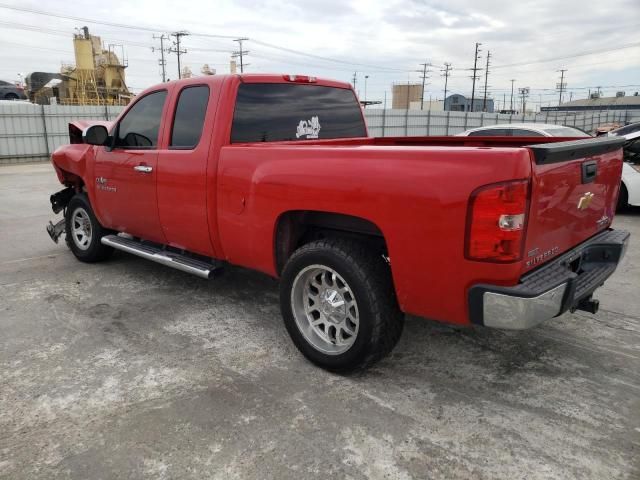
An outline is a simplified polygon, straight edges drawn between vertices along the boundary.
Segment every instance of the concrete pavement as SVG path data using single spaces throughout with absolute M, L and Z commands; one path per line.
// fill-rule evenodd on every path
M 324 479 L 328 478 L 539 479 L 607 479 L 640 478 L 640 209 L 617 216 L 615 226 L 632 231 L 632 243 L 622 266 L 597 295 L 602 307 L 597 317 L 581 312 L 566 315 L 529 332 L 504 332 L 481 329 L 460 330 L 418 318 L 408 318 L 403 337 L 391 356 L 362 375 L 342 377 L 327 373 L 306 362 L 289 340 L 279 314 L 276 281 L 248 270 L 229 268 L 223 277 L 209 282 L 120 252 L 104 264 L 87 265 L 76 261 L 63 242 L 55 246 L 43 230 L 52 215 L 47 197 L 60 188 L 50 165 L 0 166 L 0 469 L 0 478 L 20 479 L 205 478 Z

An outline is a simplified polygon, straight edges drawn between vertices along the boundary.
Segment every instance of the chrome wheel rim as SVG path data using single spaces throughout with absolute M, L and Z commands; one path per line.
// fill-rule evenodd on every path
M 74 243 L 80 250 L 87 250 L 91 244 L 92 234 L 92 228 L 90 219 L 88 214 L 84 208 L 78 207 L 73 213 L 71 219 L 71 235 Z
M 308 343 L 320 352 L 331 355 L 339 355 L 350 349 L 356 340 L 359 328 L 359 317 L 358 306 L 352 290 L 343 277 L 330 267 L 319 265 L 311 265 L 300 271 L 294 280 L 291 293 L 291 307 L 298 328 Z

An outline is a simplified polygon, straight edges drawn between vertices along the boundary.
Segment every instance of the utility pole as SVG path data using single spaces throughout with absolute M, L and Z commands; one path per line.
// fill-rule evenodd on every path
M 424 102 L 424 93 L 426 84 L 426 80 L 429 78 L 428 75 L 429 71 L 428 69 L 431 65 L 432 64 L 426 62 L 421 64 L 420 65 L 424 68 L 421 70 L 416 71 L 420 73 L 421 73 L 422 82 L 421 103 L 420 109 L 423 110 Z
M 557 90 L 559 91 L 559 101 L 558 106 L 562 105 L 562 101 L 563 93 L 566 87 L 566 83 L 564 81 L 564 75 L 567 70 L 568 69 L 560 69 L 559 71 L 561 74 L 560 82 L 557 86 Z
M 524 115 L 526 108 L 526 98 L 528 97 L 530 89 L 529 87 L 518 88 L 522 101 L 522 112 Z
M 483 112 L 486 112 L 487 94 L 488 78 L 490 62 L 491 55 L 489 49 L 487 52 L 486 62 L 485 75 L 484 89 L 483 104 Z
M 480 51 L 479 46 L 483 44 L 476 42 L 475 47 L 474 66 L 472 70 L 473 72 L 472 78 L 473 82 L 472 87 L 472 95 L 471 100 L 470 111 L 473 112 L 474 110 L 475 92 L 475 88 L 476 80 L 480 78 L 477 75 L 478 70 L 482 70 L 477 67 Z
M 514 82 L 516 81 L 515 79 L 511 79 L 511 96 L 510 105 L 510 109 L 513 113 L 514 110 L 514 106 L 513 102 L 514 98 Z
M 354 72 L 353 75 L 352 79 L 352 83 L 354 91 L 356 90 L 357 78 L 357 72 Z
M 243 41 L 245 41 L 250 40 L 247 38 L 238 38 L 233 41 L 238 42 L 239 49 L 237 51 L 233 52 L 233 56 L 238 57 L 239 57 L 240 61 L 240 72 L 243 73 L 244 67 L 245 65 L 243 61 L 243 56 L 248 54 L 249 52 L 250 51 L 243 50 Z
M 152 52 L 159 50 L 162 57 L 157 61 L 161 67 L 162 71 L 162 83 L 166 82 L 166 67 L 165 52 L 168 52 L 169 50 L 164 48 L 164 40 L 168 40 L 170 38 L 164 34 L 162 34 L 159 36 L 153 35 L 153 39 L 160 39 L 160 48 L 152 47 Z
M 440 70 L 444 73 L 441 75 L 445 77 L 444 94 L 443 109 L 444 107 L 444 102 L 446 102 L 447 94 L 448 83 L 448 79 L 450 75 L 451 69 L 451 63 L 445 62 L 444 65 L 445 68 L 442 70 Z
M 182 54 L 187 54 L 186 48 L 185 50 L 181 49 L 181 37 L 190 35 L 185 31 L 177 31 L 170 34 L 172 36 L 176 39 L 173 43 L 174 47 L 169 49 L 168 52 L 172 53 L 176 53 L 177 57 L 178 73 L 178 78 L 180 79 L 182 74 L 181 71 L 181 64 L 180 59 Z

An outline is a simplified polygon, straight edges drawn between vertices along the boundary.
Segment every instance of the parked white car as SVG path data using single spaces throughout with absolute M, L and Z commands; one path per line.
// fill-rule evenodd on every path
M 623 166 L 621 190 L 618 204 L 618 208 L 623 208 L 629 205 L 634 206 L 640 206 L 640 123 L 635 123 L 608 133 L 612 136 L 624 137 L 627 141 L 624 147 L 625 155 L 625 161 Z
M 459 136 L 535 136 L 558 137 L 587 137 L 591 135 L 576 128 L 561 125 L 549 124 L 527 123 L 512 123 L 510 124 L 502 124 L 486 126 L 470 129 L 456 135 Z
M 623 165 L 621 188 L 618 204 L 618 209 L 628 206 L 640 206 L 640 123 L 619 128 L 607 134 L 613 136 L 623 136 L 629 141 L 625 146 L 625 161 Z M 457 135 L 460 136 L 538 136 L 585 137 L 590 135 L 578 129 L 566 126 L 551 124 L 523 123 L 512 123 L 487 126 L 471 129 Z

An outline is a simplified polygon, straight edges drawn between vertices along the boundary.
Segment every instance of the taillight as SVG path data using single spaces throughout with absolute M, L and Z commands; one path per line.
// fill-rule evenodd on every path
M 529 184 L 528 180 L 519 180 L 510 182 L 488 185 L 475 190 L 472 194 L 469 202 L 467 228 L 465 242 L 465 256 L 472 260 L 495 262 L 511 262 L 521 260 L 523 251 L 527 217 Z

